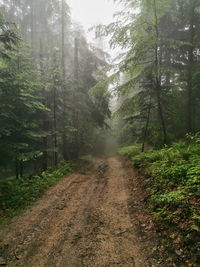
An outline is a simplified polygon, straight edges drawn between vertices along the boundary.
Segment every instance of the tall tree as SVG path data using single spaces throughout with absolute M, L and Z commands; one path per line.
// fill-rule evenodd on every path
M 117 90 L 119 94 L 126 93 L 127 97 L 122 105 L 126 106 L 128 102 L 130 105 L 130 119 L 126 120 L 129 126 L 132 125 L 133 136 L 133 140 L 141 141 L 135 133 L 140 129 L 140 136 L 144 136 L 141 129 L 146 129 L 146 118 L 148 118 L 148 126 L 149 130 L 145 131 L 148 136 L 147 141 L 154 145 L 158 146 L 184 136 L 186 132 L 195 132 L 199 128 L 195 110 L 199 108 L 199 103 L 197 99 L 197 90 L 194 94 L 194 77 L 197 77 L 198 57 L 199 45 L 198 47 L 199 34 L 197 29 L 199 29 L 199 2 L 194 0 L 188 1 L 155 0 L 147 1 L 148 0 L 132 1 L 127 0 L 122 2 L 125 6 L 124 10 L 118 14 L 117 20 L 106 27 L 102 26 L 97 28 L 99 36 L 111 34 L 111 45 L 116 46 L 120 45 L 124 50 L 121 61 L 116 67 L 117 70 L 113 77 L 117 76 L 120 78 L 122 73 L 126 75 L 126 80 L 117 86 Z M 148 106 L 148 96 L 150 91 L 151 98 L 151 111 L 147 108 L 143 110 L 144 105 Z M 142 95 L 147 95 L 142 104 L 140 100 Z M 184 115 L 184 103 L 188 109 Z M 121 110 L 124 116 L 125 110 L 122 106 Z M 126 101 L 128 97 L 131 101 Z M 135 117 L 134 114 L 140 114 Z M 143 126 L 140 125 L 143 120 Z M 131 105 L 136 102 L 137 104 Z

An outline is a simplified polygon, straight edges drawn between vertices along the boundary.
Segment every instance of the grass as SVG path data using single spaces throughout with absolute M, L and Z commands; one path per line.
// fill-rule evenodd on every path
M 19 214 L 26 209 L 33 203 L 50 187 L 54 185 L 62 178 L 66 175 L 73 171 L 74 164 L 66 162 L 68 163 L 63 163 L 56 169 L 49 169 L 49 170 L 31 178 L 24 178 L 16 179 L 12 177 L 4 180 L 0 183 L 0 225 L 5 224 L 9 222 L 11 218 Z

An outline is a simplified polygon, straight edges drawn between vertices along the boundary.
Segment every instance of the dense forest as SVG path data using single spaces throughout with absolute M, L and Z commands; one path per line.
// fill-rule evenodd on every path
M 98 26 L 97 31 L 98 36 L 111 35 L 111 47 L 121 46 L 122 50 L 114 69 L 115 71 L 109 79 L 115 83 L 118 96 L 118 108 L 115 114 L 115 128 L 117 132 L 118 140 L 122 147 L 117 151 L 120 155 L 128 157 L 132 163 L 139 176 L 139 181 L 147 193 L 147 204 L 156 224 L 161 237 L 161 242 L 164 247 L 160 254 L 168 251 L 173 259 L 167 263 L 167 259 L 164 260 L 167 266 L 199 266 L 200 261 L 199 254 L 200 241 L 199 237 L 200 225 L 200 160 L 200 122 L 199 118 L 200 108 L 200 5 L 199 0 L 149 0 L 131 1 L 124 2 L 124 10 L 116 15 L 116 21 L 107 26 Z
M 118 95 L 117 107 L 115 129 L 119 144 L 138 142 L 142 144 L 142 152 L 146 146 L 159 147 L 185 137 L 187 133 L 196 134 L 200 129 L 198 117 L 200 106 L 199 83 L 200 79 L 199 64 L 200 21 L 199 0 L 177 1 L 166 0 L 154 1 L 125 1 L 124 10 L 118 13 L 114 22 L 107 26 L 100 26 L 96 28 L 98 37 L 109 35 L 111 47 L 121 47 L 116 65 L 108 66 L 107 59 L 108 55 L 99 48 L 88 44 L 81 26 L 71 22 L 69 7 L 65 1 L 22 1 L 2 1 L 1 8 L 1 131 L 0 138 L 1 158 L 0 162 L 3 169 L 15 168 L 17 177 L 23 174 L 24 166 L 39 164 L 38 168 L 46 170 L 48 166 L 57 165 L 59 161 L 75 158 L 82 154 L 94 151 L 100 134 L 101 128 L 107 125 L 106 119 L 110 117 L 109 102 L 109 84 L 113 84 Z M 106 78 L 110 66 L 113 74 Z
M 70 19 L 69 7 L 65 1 L 31 1 L 25 0 L 23 1 L 1 1 L 1 13 L 0 26 L 1 30 L 0 99 L 0 126 L 0 158 L 1 170 L 5 171 L 10 169 L 15 170 L 16 177 L 23 176 L 23 171 L 27 172 L 27 167 L 31 175 L 31 170 L 45 170 L 50 166 L 56 165 L 60 162 L 76 158 L 82 154 L 91 152 L 94 148 L 100 130 L 105 124 L 105 119 L 110 116 L 109 105 L 109 94 L 106 88 L 96 91 L 89 90 L 103 77 L 100 70 L 107 65 L 106 60 L 106 55 L 103 51 L 88 44 L 80 25 L 73 25 Z
M 188 133 L 197 133 L 200 129 L 199 115 L 200 107 L 199 83 L 200 79 L 199 65 L 200 49 L 199 51 L 200 37 L 200 4 L 198 0 L 178 1 L 165 0 L 153 1 L 128 1 L 123 1 L 124 5 L 124 10 L 116 14 L 116 21 L 107 26 L 99 26 L 97 29 L 97 35 L 109 35 L 111 39 L 110 43 L 112 47 L 122 47 L 122 52 L 117 59 L 117 63 L 114 68 L 115 72 L 109 79 L 116 83 L 116 89 L 119 95 L 118 114 L 123 119 L 120 123 L 120 142 L 124 143 L 139 142 L 143 144 L 142 149 L 143 151 L 145 143 L 154 147 L 160 147 L 165 144 L 169 144 L 174 141 L 183 138 Z
M 96 37 L 96 45 L 90 44 L 81 25 L 72 21 L 68 0 L 0 0 L 0 192 L 0 206 L 3 216 L 13 216 L 15 210 L 36 200 L 49 186 L 53 185 L 66 174 L 74 170 L 74 161 L 81 158 L 88 162 L 95 155 L 104 155 L 109 149 L 129 160 L 141 179 L 141 184 L 146 193 L 146 203 L 157 226 L 158 233 L 162 231 L 163 243 L 174 256 L 172 266 L 196 266 L 200 260 L 199 255 L 200 208 L 199 204 L 200 190 L 200 87 L 200 0 L 115 0 L 121 10 L 114 15 L 113 22 L 108 25 L 100 25 L 93 27 Z M 115 49 L 118 54 L 111 64 L 110 57 L 99 44 L 99 40 L 110 40 L 110 49 Z

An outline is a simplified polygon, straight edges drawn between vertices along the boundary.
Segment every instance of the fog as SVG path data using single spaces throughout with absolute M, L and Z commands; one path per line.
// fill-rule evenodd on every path
M 68 2 L 71 9 L 72 18 L 82 24 L 86 31 L 92 26 L 96 24 L 101 24 L 99 23 L 107 24 L 111 22 L 112 22 L 113 16 L 117 9 L 117 5 L 112 2 L 114 1 L 108 0 L 81 0 L 83 1 L 77 0 L 69 0 Z
M 113 130 L 122 137 L 123 143 L 142 142 L 157 146 L 182 138 L 189 132 L 195 133 L 199 131 L 200 127 L 198 116 L 200 111 L 199 94 L 199 30 L 200 26 L 199 17 L 199 1 L 181 1 L 163 0 L 149 1 L 69 0 L 0 0 L 0 40 L 1 80 L 2 84 L 0 93 L 5 94 L 6 104 L 2 101 L 7 109 L 0 123 L 5 127 L 2 134 L 6 141 L 4 145 L 9 148 L 3 150 L 2 155 L 13 146 L 13 155 L 7 154 L 9 159 L 14 165 L 14 159 L 26 157 L 38 157 L 42 155 L 45 166 L 54 164 L 93 151 L 99 139 L 100 147 L 105 140 L 105 128 L 111 125 L 109 120 L 113 111 L 119 108 L 120 119 L 124 124 L 118 128 L 123 131 Z M 99 39 L 94 37 L 94 31 L 87 31 L 92 27 L 98 24 L 107 25 L 114 21 L 112 28 L 106 28 L 106 32 L 113 32 L 109 36 Z M 113 51 L 107 43 L 114 40 L 117 50 Z M 121 11 L 117 23 L 112 17 L 117 11 Z M 18 136 L 12 128 L 15 124 L 21 129 Z M 30 125 L 23 122 L 18 126 L 20 120 L 23 113 L 25 122 L 30 120 Z M 27 139 L 19 135 L 24 132 L 31 132 Z M 118 61 L 113 62 L 105 52 L 109 52 L 111 59 L 118 55 Z M 111 89 L 118 96 L 111 100 Z M 18 140 L 22 140 L 22 150 L 14 149 L 20 147 Z M 15 121 L 11 115 L 16 108 L 16 115 Z M 8 79 L 10 73 L 14 73 L 13 80 Z M 25 99 L 23 90 L 30 93 Z M 18 99 L 22 101 L 21 105 L 16 104 Z M 32 97 L 36 97 L 35 102 L 31 102 Z M 115 3 L 122 2 L 126 7 Z M 33 139 L 36 134 L 39 139 Z M 170 11 L 174 10 L 173 17 Z M 158 6 L 161 2 L 166 4 Z M 11 95 L 15 96 L 14 101 Z
M 173 266 L 199 266 L 200 222 L 199 212 L 200 140 L 200 0 L 0 0 L 0 253 L 0 266 L 89 266 Z M 11 221 L 12 217 L 22 212 L 26 214 Z M 34 208 L 30 206 L 41 197 Z M 11 223 L 4 232 L 4 224 Z M 56 185 L 42 197 L 46 190 Z M 117 49 L 112 50 L 110 44 Z M 120 1 L 121 5 L 113 4 Z

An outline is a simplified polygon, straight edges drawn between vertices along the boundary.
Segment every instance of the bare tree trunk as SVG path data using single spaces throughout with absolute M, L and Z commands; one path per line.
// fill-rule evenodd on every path
M 161 60 L 161 54 L 159 57 L 159 37 L 158 18 L 157 13 L 156 0 L 153 0 L 153 4 L 155 21 L 155 32 L 156 36 L 155 53 L 155 83 L 154 85 L 156 93 L 157 100 L 158 114 L 160 119 L 162 131 L 163 133 L 163 144 L 166 144 L 167 142 L 167 132 L 165 122 L 162 105 L 161 100 L 161 88 L 162 90 L 161 84 L 161 80 L 160 65 L 162 61 Z
M 62 0 L 61 12 L 62 14 L 61 26 L 62 38 L 61 43 L 62 57 L 61 61 L 62 69 L 62 84 L 63 102 L 63 132 L 62 136 L 63 142 L 63 156 L 64 160 L 68 160 L 67 141 L 65 125 L 66 125 L 66 94 L 65 81 L 66 77 L 65 60 L 65 7 L 64 0 Z
M 56 93 L 56 89 L 54 85 L 53 94 L 53 120 L 54 136 L 54 165 L 57 166 L 58 162 L 58 158 L 57 143 L 57 104 L 56 97 L 57 99 Z
M 62 16 L 61 21 L 61 32 L 62 38 L 61 43 L 62 59 L 61 57 L 62 70 L 63 80 L 65 80 L 66 73 L 65 66 L 65 7 L 64 0 L 62 0 L 61 15 Z
M 22 159 L 19 163 L 19 168 L 20 178 L 23 178 L 23 163 Z
M 34 54 L 34 1 L 31 0 L 30 3 L 31 20 L 30 22 L 31 34 L 31 42 L 32 54 Z
M 76 89 L 78 89 L 79 85 L 79 47 L 78 40 L 77 36 L 74 40 L 74 82 L 76 83 L 77 87 Z M 74 128 L 78 130 L 75 133 L 76 146 L 73 153 L 75 157 L 78 157 L 80 148 L 80 144 L 79 127 L 79 113 L 76 107 L 75 108 L 73 114 L 73 120 Z M 74 92 L 74 102 L 76 106 L 76 92 Z
M 150 120 L 151 106 L 152 106 L 151 101 L 151 96 L 150 96 L 148 108 L 147 118 L 146 119 L 146 123 L 145 127 L 143 140 L 142 147 L 141 151 L 144 152 L 146 139 L 147 137 L 148 129 Z
M 189 41 L 190 43 L 188 51 L 188 68 L 187 87 L 187 128 L 187 132 L 194 132 L 193 115 L 194 111 L 193 92 L 192 74 L 192 70 L 194 59 L 194 17 L 195 9 L 194 5 L 194 1 L 192 1 L 192 4 L 190 12 L 190 26 L 189 31 L 190 35 L 190 39 Z
M 75 38 L 74 43 L 74 80 L 77 82 L 79 82 L 79 65 L 78 50 L 78 38 Z
M 19 177 L 19 163 L 18 159 L 16 159 L 15 166 L 15 174 L 17 180 Z
M 47 162 L 47 145 L 48 147 L 47 141 L 47 137 L 45 136 L 42 141 L 43 145 L 43 161 L 42 165 L 43 165 L 42 167 L 44 171 L 47 170 L 48 163 Z M 43 48 L 42 41 L 40 38 L 40 71 L 41 81 L 42 83 L 42 78 L 44 75 L 43 57 Z M 44 114 L 43 117 L 43 130 L 46 131 L 47 129 L 47 121 L 46 114 Z M 46 102 L 45 91 L 43 88 L 43 95 L 44 99 L 43 101 L 43 105 L 46 106 Z
M 162 105 L 161 100 L 161 88 L 160 83 L 157 83 L 156 87 L 157 99 L 158 111 L 160 118 L 161 124 L 163 135 L 163 144 L 167 144 L 167 133 L 166 129 L 165 120 L 164 118 Z

